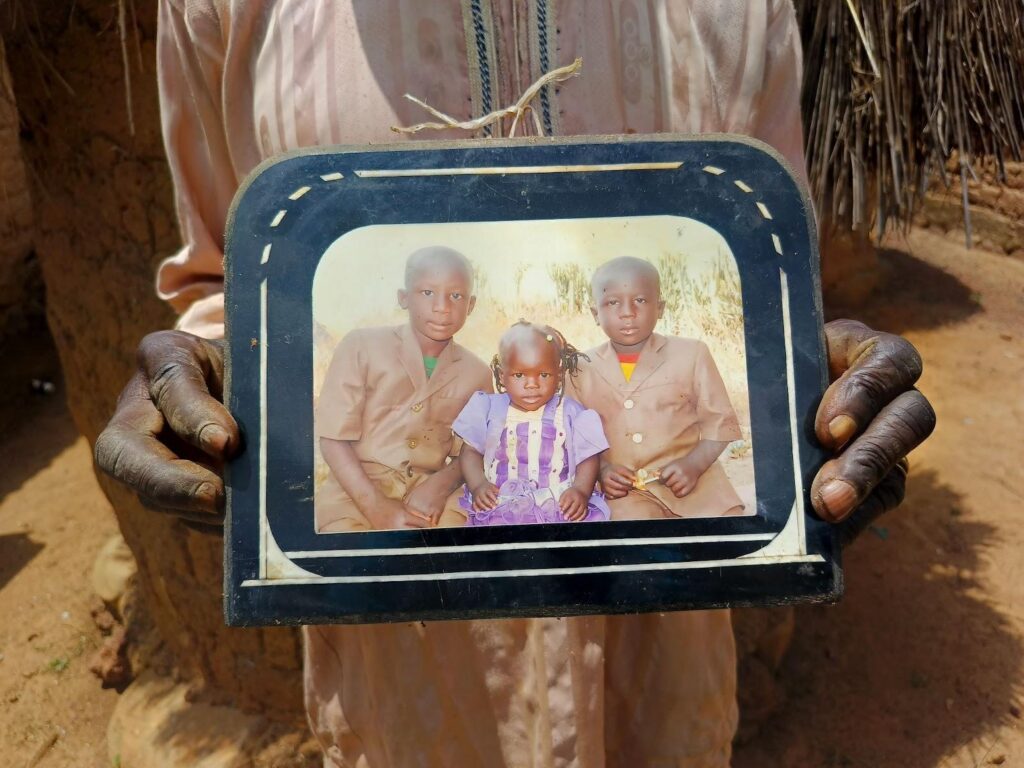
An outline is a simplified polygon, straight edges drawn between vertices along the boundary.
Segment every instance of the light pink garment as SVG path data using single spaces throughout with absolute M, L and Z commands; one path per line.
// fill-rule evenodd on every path
M 210 337 L 223 334 L 222 253 L 227 209 L 240 182 L 261 160 L 301 146 L 400 142 L 391 125 L 421 122 L 428 116 L 401 96 L 408 91 L 452 116 L 467 118 L 510 104 L 543 72 L 583 56 L 583 74 L 545 95 L 544 122 L 555 135 L 671 132 L 734 132 L 758 137 L 777 148 L 804 176 L 799 103 L 801 68 L 798 30 L 789 0 L 280 0 L 161 0 L 158 50 L 163 126 L 185 246 L 160 266 L 157 291 L 182 313 L 178 327 Z M 735 654 L 727 611 L 633 617 L 462 622 L 307 629 L 306 685 L 310 724 L 325 746 L 328 764 L 373 768 L 417 766 L 727 766 L 736 719 Z M 451 130 L 428 138 L 462 138 Z

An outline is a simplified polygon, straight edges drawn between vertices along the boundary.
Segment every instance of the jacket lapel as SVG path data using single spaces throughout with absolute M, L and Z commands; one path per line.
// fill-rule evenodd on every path
M 666 341 L 662 335 L 654 333 L 650 338 L 641 353 L 630 380 L 627 385 L 627 391 L 631 393 L 636 392 L 665 361 L 664 349 Z
M 640 354 L 639 359 L 629 381 L 626 380 L 616 353 L 610 341 L 599 347 L 595 353 L 594 370 L 615 390 L 629 394 L 636 392 L 665 361 L 664 350 L 665 338 L 659 334 L 653 334 Z
M 409 325 L 405 324 L 397 330 L 401 346 L 401 353 L 400 357 L 401 363 L 412 383 L 415 391 L 420 391 L 427 383 L 426 374 L 422 355 L 419 345 L 416 340 L 414 333 Z
M 607 342 L 596 349 L 594 353 L 593 369 L 608 385 L 617 390 L 626 385 L 625 379 L 617 356 L 610 342 Z
M 430 378 L 424 380 L 423 386 L 418 389 L 420 400 L 425 400 L 448 384 L 457 376 L 464 350 L 452 339 L 439 356 L 434 372 Z

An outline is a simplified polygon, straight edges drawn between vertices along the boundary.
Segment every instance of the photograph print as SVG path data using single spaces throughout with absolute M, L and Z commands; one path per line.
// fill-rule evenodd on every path
M 315 433 L 318 443 L 315 501 L 317 532 L 324 533 L 436 526 L 448 527 L 712 517 L 756 512 L 739 275 L 734 257 L 721 235 L 692 218 L 646 217 L 374 226 L 352 231 L 333 244 L 321 260 L 313 284 Z M 372 281 L 352 280 L 352 274 L 380 276 Z

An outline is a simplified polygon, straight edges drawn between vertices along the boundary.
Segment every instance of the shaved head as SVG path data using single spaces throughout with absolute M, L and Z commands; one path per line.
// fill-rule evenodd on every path
M 660 275 L 658 271 L 650 262 L 631 256 L 622 256 L 613 259 L 600 266 L 594 274 L 591 283 L 592 296 L 595 302 L 599 301 L 600 297 L 609 286 L 613 284 L 638 280 L 649 281 L 660 298 Z
M 474 276 L 473 268 L 468 258 L 461 253 L 451 248 L 442 246 L 429 246 L 415 251 L 408 257 L 405 268 L 404 283 L 406 290 L 410 289 L 417 278 L 423 273 L 428 271 L 450 273 L 454 271 L 460 272 L 466 279 L 469 294 L 473 292 Z

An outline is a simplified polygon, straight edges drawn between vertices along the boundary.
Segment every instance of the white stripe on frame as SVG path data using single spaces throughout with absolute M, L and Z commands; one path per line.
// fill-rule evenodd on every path
M 464 545 L 453 545 L 430 547 L 316 550 L 289 551 L 284 554 L 290 559 L 318 558 L 346 558 L 375 556 L 432 555 L 501 551 L 510 549 L 525 550 L 592 548 L 618 546 L 675 545 L 727 542 L 770 541 L 778 534 L 774 533 L 742 534 L 719 536 L 704 535 L 700 536 L 654 537 L 623 539 L 594 539 L 558 542 L 509 542 L 498 544 Z
M 272 579 L 252 579 L 243 581 L 241 586 L 247 587 L 277 585 L 282 586 L 325 584 L 345 584 L 407 582 L 429 582 L 492 578 L 511 578 L 582 575 L 604 573 L 622 573 L 656 571 L 670 571 L 753 566 L 759 567 L 792 563 L 806 563 L 825 562 L 821 555 L 803 555 L 799 556 L 770 556 L 761 558 L 649 563 L 640 564 L 593 566 L 573 568 L 546 568 L 485 571 L 470 571 L 393 575 L 342 576 Z
M 795 375 L 788 276 L 784 270 L 780 269 L 781 296 L 787 371 L 787 382 L 792 443 L 793 465 L 796 500 L 797 532 L 800 555 L 806 555 L 805 512 L 803 490 L 801 477 L 799 443 L 797 439 L 798 430 L 796 404 Z
M 558 173 L 624 171 L 645 170 L 674 170 L 682 167 L 682 162 L 671 162 L 626 163 L 618 164 L 586 165 L 497 167 L 441 168 L 409 169 L 391 169 L 355 170 L 357 177 L 366 178 L 437 176 L 475 175 L 547 174 Z
M 260 548 L 259 571 L 261 578 L 267 578 L 267 539 L 269 528 L 267 513 L 267 416 L 267 294 L 267 277 L 260 282 L 260 335 L 258 341 L 260 352 L 260 372 L 259 387 L 260 409 L 259 466 L 259 491 L 258 495 L 259 513 L 259 544 Z

